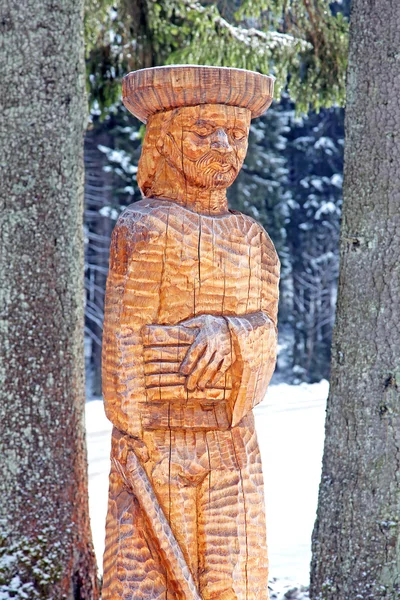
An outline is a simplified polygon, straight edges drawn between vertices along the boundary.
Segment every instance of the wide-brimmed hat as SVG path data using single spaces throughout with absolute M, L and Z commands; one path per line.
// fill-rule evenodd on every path
M 130 112 L 145 123 L 151 115 L 161 111 L 165 111 L 185 106 L 195 106 L 201 104 L 220 104 L 246 108 L 251 111 L 252 118 L 258 117 L 266 111 L 272 102 L 273 96 L 274 78 L 256 72 L 235 68 L 191 65 L 173 65 L 161 67 L 149 68 L 131 72 L 123 78 L 122 87 L 123 102 Z

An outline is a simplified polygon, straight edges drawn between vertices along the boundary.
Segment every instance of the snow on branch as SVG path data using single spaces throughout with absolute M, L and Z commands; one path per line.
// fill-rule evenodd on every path
M 227 30 L 230 35 L 238 42 L 247 46 L 252 46 L 255 39 L 260 40 L 266 44 L 270 50 L 278 48 L 291 48 L 295 45 L 300 52 L 312 48 L 311 44 L 299 38 L 295 38 L 294 36 L 273 31 L 264 32 L 253 27 L 249 29 L 237 26 L 231 24 L 217 13 L 213 14 L 209 9 L 196 2 L 189 0 L 183 0 L 184 7 L 200 14 L 208 13 L 206 14 L 213 22 L 216 27 Z

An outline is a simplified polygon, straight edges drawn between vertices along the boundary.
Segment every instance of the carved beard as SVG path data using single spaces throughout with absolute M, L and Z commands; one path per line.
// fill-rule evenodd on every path
M 237 171 L 237 161 L 236 156 L 232 153 L 224 155 L 216 151 L 210 150 L 196 161 L 192 161 L 186 158 L 184 165 L 184 174 L 190 183 L 196 183 L 202 187 L 209 188 L 226 188 L 233 182 L 236 177 Z
M 236 177 L 238 169 L 238 161 L 235 153 L 223 154 L 214 150 L 209 150 L 205 154 L 195 161 L 185 157 L 171 134 L 167 134 L 168 143 L 168 154 L 165 153 L 165 148 L 163 153 L 169 165 L 175 169 L 178 169 L 189 183 L 198 187 L 214 189 L 219 188 L 226 188 L 233 183 Z

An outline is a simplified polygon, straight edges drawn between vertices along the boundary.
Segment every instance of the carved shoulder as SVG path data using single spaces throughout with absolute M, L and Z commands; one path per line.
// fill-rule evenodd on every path
M 280 261 L 277 252 L 273 243 L 270 237 L 263 227 L 259 225 L 261 232 L 261 236 L 263 251 L 262 249 L 263 262 L 268 265 L 269 269 L 274 272 L 277 278 L 279 278 L 280 270 Z
M 257 221 L 246 215 L 240 215 L 244 222 L 244 226 L 247 231 L 247 237 L 251 245 L 261 247 L 261 262 L 262 282 L 261 301 L 262 309 L 269 317 L 276 327 L 277 322 L 277 318 L 279 295 L 279 285 L 280 263 L 278 256 L 273 243 L 267 232 Z
M 150 207 L 148 202 L 141 201 L 126 208 L 121 214 L 117 222 L 112 234 L 110 250 L 110 268 L 113 272 L 122 273 L 126 272 L 130 257 L 135 253 L 146 252 L 157 240 L 160 241 L 165 237 L 167 218 L 167 210 L 163 207 Z
M 267 232 L 261 224 L 251 217 L 242 213 L 235 211 L 230 211 L 234 214 L 240 215 L 246 225 L 247 230 L 252 233 L 251 237 L 257 239 L 257 243 L 262 245 L 262 256 L 263 262 L 278 278 L 280 271 L 280 261 L 274 245 L 270 237 Z

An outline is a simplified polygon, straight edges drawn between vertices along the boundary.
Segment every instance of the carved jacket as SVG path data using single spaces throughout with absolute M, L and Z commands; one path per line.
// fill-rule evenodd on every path
M 263 399 L 275 365 L 276 353 L 279 262 L 274 246 L 264 229 L 250 217 L 236 212 L 211 216 L 201 215 L 170 201 L 155 199 L 145 199 L 128 207 L 119 218 L 113 233 L 110 254 L 110 268 L 108 276 L 103 339 L 103 391 L 107 416 L 119 430 L 139 438 L 144 429 L 183 428 L 227 429 L 235 425 Z M 217 387 L 191 392 L 186 390 L 179 368 L 192 340 L 184 339 L 158 345 L 146 335 L 148 325 L 174 326 L 192 317 L 208 314 L 224 317 L 229 327 L 236 357 L 235 362 Z

